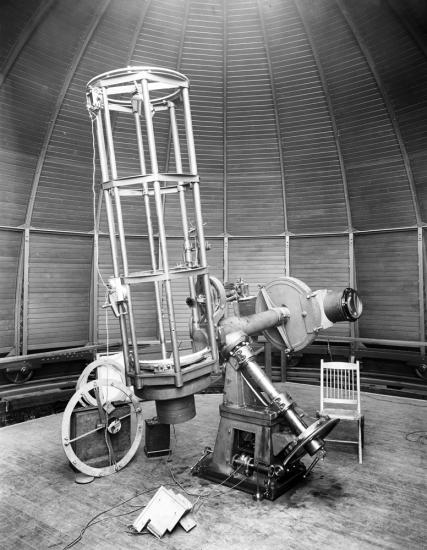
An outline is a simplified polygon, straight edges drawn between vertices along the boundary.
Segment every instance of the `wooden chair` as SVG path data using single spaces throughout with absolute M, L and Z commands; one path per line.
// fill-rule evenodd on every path
M 321 359 L 320 408 L 319 415 L 326 415 L 333 418 L 357 422 L 358 440 L 326 439 L 326 441 L 353 444 L 358 445 L 358 451 L 359 463 L 362 464 L 362 451 L 364 443 L 364 417 L 361 412 L 360 395 L 360 377 L 359 362 L 352 363 L 340 362 L 325 362 Z

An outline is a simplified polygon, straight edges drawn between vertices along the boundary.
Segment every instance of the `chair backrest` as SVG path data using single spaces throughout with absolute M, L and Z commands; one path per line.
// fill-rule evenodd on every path
M 359 362 L 352 363 L 342 362 L 324 362 L 322 358 L 321 363 L 321 402 L 320 404 L 321 410 L 328 409 L 340 409 L 345 408 L 351 410 L 355 410 L 359 413 L 361 412 L 360 399 L 360 377 Z

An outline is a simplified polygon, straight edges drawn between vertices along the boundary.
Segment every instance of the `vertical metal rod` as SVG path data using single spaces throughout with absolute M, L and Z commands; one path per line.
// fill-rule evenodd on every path
M 114 212 L 110 194 L 108 190 L 104 190 L 104 197 L 105 201 L 112 259 L 114 277 L 120 277 L 120 271 L 118 261 L 118 257 L 114 216 Z M 109 173 L 107 153 L 105 147 L 105 140 L 101 112 L 99 111 L 96 116 L 97 140 L 102 179 L 105 184 L 109 179 Z M 122 336 L 123 348 L 125 367 L 126 383 L 129 384 L 129 352 L 126 323 L 123 315 L 119 315 L 119 319 L 120 331 Z
M 195 153 L 194 135 L 193 134 L 191 114 L 188 88 L 183 88 L 182 92 L 185 124 L 190 172 L 197 175 L 197 165 Z M 200 191 L 198 182 L 193 183 L 194 210 L 195 208 L 196 225 L 200 248 L 200 262 L 202 267 L 207 267 L 207 263 L 205 243 L 201 208 Z M 206 300 L 206 306 L 208 325 L 208 334 L 209 342 L 212 352 L 212 356 L 215 361 L 218 357 L 213 322 L 213 312 L 210 289 L 209 274 L 203 274 L 204 289 Z
M 189 231 L 188 218 L 185 197 L 185 190 L 183 186 L 178 183 L 178 191 L 180 204 L 184 241 L 184 256 L 186 267 L 192 267 L 193 263 L 193 259 L 191 251 L 191 243 L 189 237 Z M 183 171 L 182 160 L 176 116 L 175 106 L 173 102 L 168 102 L 170 118 L 171 133 L 173 144 L 175 163 L 177 173 L 182 173 Z M 196 300 L 196 290 L 194 278 L 191 275 L 188 280 L 189 284 L 189 290 L 192 301 Z M 198 310 L 195 306 L 192 309 L 192 314 L 193 328 L 197 328 L 199 319 Z
M 102 206 L 103 193 L 98 193 L 98 201 L 94 196 L 94 204 L 96 200 L 96 206 L 94 214 L 93 252 L 92 267 L 91 278 L 92 276 L 91 284 L 90 307 L 90 333 L 89 340 L 91 344 L 98 343 L 98 305 L 99 283 L 98 279 L 99 277 L 99 233 L 100 217 Z
M 143 181 L 143 196 L 147 223 L 147 227 L 149 244 L 151 261 L 153 273 L 157 273 L 157 266 L 154 234 L 151 217 L 150 201 L 148 191 L 148 184 Z M 155 296 L 159 339 L 161 348 L 162 358 L 166 359 L 166 349 L 164 329 L 162 318 L 161 299 L 161 293 L 160 284 L 158 281 L 154 281 Z M 135 111 L 134 114 L 138 151 L 141 171 L 142 175 L 147 175 L 144 150 L 139 111 Z
M 229 245 L 229 240 L 228 236 L 224 236 L 223 243 L 223 280 L 225 281 L 229 281 L 229 259 L 228 255 Z
M 348 400 L 351 396 L 350 397 L 349 387 L 350 389 L 349 380 L 349 376 L 350 372 L 348 371 L 346 371 L 345 374 L 345 395 Z
M 23 289 L 24 281 L 23 283 L 24 271 L 24 242 L 25 232 L 23 231 L 21 235 L 21 243 L 18 261 L 17 272 L 17 277 L 15 293 L 15 307 L 14 324 L 15 328 L 14 335 L 14 346 L 15 352 L 18 356 L 22 354 L 22 343 L 23 315 Z
M 104 195 L 107 213 L 107 220 L 109 231 L 111 249 L 112 253 L 113 271 L 114 277 L 118 277 L 120 272 L 117 259 L 118 255 L 117 250 L 117 245 L 115 235 L 115 227 L 114 214 L 112 209 L 111 198 L 108 190 L 104 190 Z M 101 114 L 100 110 L 96 116 L 96 124 L 98 149 L 99 155 L 102 180 L 104 183 L 109 181 L 109 174 L 107 154 L 105 148 L 105 140 Z
M 222 13 L 223 21 L 223 55 L 222 62 L 223 66 L 222 77 L 222 90 L 223 96 L 222 107 L 223 115 L 222 119 L 223 127 L 222 133 L 223 141 L 222 154 L 223 152 L 223 168 L 222 172 L 223 180 L 223 208 L 222 212 L 223 216 L 223 232 L 224 238 L 223 249 L 224 264 L 223 268 L 224 276 L 224 281 L 229 281 L 229 259 L 228 255 L 229 247 L 228 236 L 227 209 L 227 176 L 228 172 L 227 157 L 227 105 L 228 101 L 227 92 L 227 61 L 228 43 L 227 8 L 226 3 L 224 0 Z
M 344 399 L 348 399 L 347 388 L 347 377 L 348 371 L 344 370 L 343 373 L 343 397 Z
M 324 391 L 324 387 L 323 380 L 324 375 L 323 362 L 321 362 L 320 382 L 320 390 L 321 402 L 320 409 L 322 412 L 323 408 L 323 400 L 324 394 L 323 396 Z
M 331 371 L 330 369 L 326 369 L 326 397 L 328 400 L 331 395 Z
M 339 369 L 337 372 L 337 398 L 340 399 L 342 398 L 341 392 L 342 384 L 342 369 Z
M 358 412 L 360 415 L 361 410 L 360 397 L 360 372 L 359 368 L 357 368 L 356 373 L 356 389 L 358 408 Z
M 188 219 L 184 193 L 184 189 L 179 182 L 178 189 L 184 238 L 184 253 L 185 261 L 188 266 L 192 266 L 191 244 L 189 238 L 189 232 Z M 181 152 L 176 117 L 175 107 L 172 101 L 168 103 L 171 128 L 176 170 L 178 174 L 183 172 Z
M 104 110 L 104 117 L 108 150 L 110 163 L 111 176 L 114 181 L 118 176 L 115 155 L 110 114 L 108 100 L 108 96 L 105 88 L 103 88 Z M 119 190 L 115 187 L 113 190 L 114 200 L 116 208 L 116 215 L 122 261 L 123 273 L 126 278 L 129 273 L 125 238 Z M 139 366 L 138 347 L 137 342 L 130 287 L 127 284 L 127 296 L 128 316 L 130 328 L 133 356 L 134 354 L 134 365 L 135 373 L 139 374 L 140 369 Z
M 22 322 L 23 326 L 22 331 L 22 352 L 24 355 L 28 353 L 28 322 L 29 300 L 29 273 L 30 239 L 30 230 L 27 226 L 24 231 L 23 264 L 23 311 Z
M 357 385 L 356 387 L 357 381 L 357 379 L 355 383 L 354 376 L 354 370 L 353 372 L 352 370 L 351 375 L 353 382 L 353 400 L 354 398 L 354 394 L 356 390 L 357 392 Z
M 94 238 L 93 261 L 93 312 L 92 310 L 93 318 L 93 339 L 98 344 L 98 333 L 99 329 L 98 318 L 98 308 L 99 270 L 99 231 L 102 207 L 102 200 L 104 196 L 104 193 L 100 191 L 98 196 L 98 200 L 94 223 Z M 105 150 L 105 146 L 101 113 L 98 112 L 95 119 L 96 123 L 96 132 L 98 147 L 98 152 L 100 160 L 101 172 L 101 178 L 103 182 L 109 181 L 108 164 Z M 92 92 L 92 101 L 95 102 L 94 92 Z M 96 185 L 94 181 L 92 185 Z M 92 124 L 92 132 L 93 128 L 93 121 Z M 96 195 L 95 190 L 93 191 Z
M 332 371 L 333 375 L 333 398 L 336 398 L 336 371 L 334 370 Z
M 354 237 L 354 233 L 351 229 L 348 236 L 349 252 L 349 282 L 351 288 L 356 288 L 356 278 L 355 255 Z M 358 321 L 354 323 L 350 323 L 350 336 L 353 338 L 359 336 L 359 326 Z M 355 355 L 358 345 L 354 343 L 351 343 L 350 346 L 351 355 Z
M 290 276 L 290 236 L 286 234 L 285 239 L 285 274 L 286 276 Z
M 417 242 L 418 264 L 418 284 L 419 306 L 419 327 L 420 341 L 424 340 L 425 332 L 425 307 L 424 284 L 424 258 L 423 231 L 423 227 L 419 226 L 417 230 Z M 423 345 L 420 348 L 420 353 L 423 358 L 425 355 L 426 349 Z
M 169 320 L 169 324 L 171 339 L 174 364 L 176 386 L 182 388 L 183 384 L 176 334 L 176 326 L 171 287 L 171 282 L 169 278 L 169 269 L 165 228 L 163 213 L 163 209 L 160 185 L 159 181 L 154 181 L 153 186 L 158 224 L 160 247 L 161 255 L 163 262 L 163 268 L 166 278 L 164 282 Z M 148 83 L 147 79 L 143 78 L 142 83 L 143 101 L 151 166 L 151 170 L 153 174 L 158 174 L 158 167 L 156 147 Z

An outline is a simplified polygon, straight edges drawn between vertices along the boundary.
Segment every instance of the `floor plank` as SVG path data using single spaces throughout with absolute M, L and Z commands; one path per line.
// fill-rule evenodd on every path
M 133 461 L 121 472 L 86 485 L 77 485 L 62 449 L 60 435 L 62 415 L 55 415 L 0 429 L 0 547 L 8 550 L 61 549 L 74 540 L 89 520 L 105 510 L 116 507 L 96 518 L 97 523 L 88 528 L 75 548 L 101 550 L 167 548 L 171 550 L 233 550 L 285 548 L 300 550 L 310 548 L 334 550 L 371 549 L 427 549 L 426 494 L 426 445 L 417 440 L 407 441 L 408 432 L 427 430 L 427 404 L 410 399 L 362 394 L 362 406 L 366 417 L 364 460 L 363 465 L 358 465 L 356 448 L 328 444 L 326 460 L 316 467 L 307 481 L 274 501 L 254 502 L 249 495 L 190 476 L 189 469 L 198 459 L 207 445 L 213 446 L 219 421 L 218 408 L 222 395 L 196 395 L 197 416 L 189 422 L 176 426 L 172 459 L 147 459 L 141 447 Z M 198 495 L 203 495 L 196 507 L 197 527 L 188 534 L 179 528 L 159 541 L 150 535 L 134 536 L 128 534 L 128 527 L 160 485 L 169 486 L 182 493 L 172 479 L 170 471 L 189 493 L 188 498 L 195 503 Z M 314 416 L 318 400 L 318 387 L 287 383 L 286 388 L 309 417 Z M 150 419 L 155 413 L 153 403 L 144 403 L 144 416 Z

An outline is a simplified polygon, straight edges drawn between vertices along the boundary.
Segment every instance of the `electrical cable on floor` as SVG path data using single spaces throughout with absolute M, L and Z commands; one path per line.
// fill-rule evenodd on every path
M 166 484 L 167 485 L 176 485 L 187 495 L 193 497 L 197 497 L 195 502 L 192 505 L 192 512 L 195 514 L 200 511 L 201 506 L 205 502 L 202 502 L 197 510 L 195 509 L 199 502 L 203 499 L 215 498 L 215 497 L 224 495 L 226 491 L 219 491 L 215 493 L 212 489 L 208 494 L 201 494 L 193 493 L 187 490 L 176 478 L 169 464 L 167 464 L 169 471 L 174 483 Z M 128 527 L 127 534 L 134 536 L 138 536 L 148 534 L 146 531 L 139 532 L 134 529 L 132 525 Z M 223 485 L 243 467 L 240 466 L 232 472 L 221 484 L 218 484 L 218 487 Z M 235 488 L 242 483 L 245 479 L 244 478 L 232 486 L 228 487 L 227 491 Z
M 203 503 L 199 506 L 198 510 L 196 512 L 195 508 L 203 498 L 204 499 L 214 498 L 218 496 L 224 495 L 227 491 L 235 488 L 245 481 L 244 477 L 235 484 L 231 486 L 227 487 L 226 491 L 216 491 L 213 489 L 207 494 L 194 493 L 188 490 L 183 486 L 181 482 L 177 480 L 171 467 L 170 464 L 167 464 L 168 469 L 171 476 L 175 484 L 186 494 L 192 497 L 196 497 L 196 501 L 193 505 L 193 512 L 196 513 L 199 511 Z M 223 486 L 231 479 L 241 470 L 243 466 L 239 465 L 236 469 L 232 471 L 230 475 L 224 479 L 221 483 L 217 484 L 216 487 L 220 487 Z M 175 442 L 175 449 L 178 443 L 175 429 L 175 425 L 173 425 L 174 436 Z M 168 456 L 168 462 L 171 462 L 172 458 L 171 457 L 172 449 Z
M 168 468 L 171 476 L 176 485 L 181 488 L 182 491 L 189 496 L 197 497 L 192 509 L 195 514 L 200 511 L 201 506 L 204 504 L 205 500 L 201 499 L 206 499 L 215 498 L 219 496 L 223 496 L 227 491 L 234 489 L 244 482 L 246 478 L 243 478 L 232 486 L 228 486 L 225 491 L 217 491 L 216 493 L 213 488 L 208 494 L 201 494 L 193 493 L 187 490 L 176 478 L 170 466 L 168 464 Z M 232 471 L 230 475 L 224 479 L 221 483 L 217 484 L 216 487 L 220 487 L 225 485 L 228 481 L 236 475 L 242 467 L 240 464 L 236 469 Z M 195 508 L 200 502 L 200 504 L 197 510 Z
M 158 487 L 153 487 L 137 494 L 111 507 L 100 512 L 90 519 L 81 530 L 79 535 L 72 541 L 60 550 L 69 550 L 79 542 L 82 540 L 84 534 L 88 528 L 101 522 L 106 520 L 127 515 L 133 513 L 137 510 L 134 506 L 131 511 L 113 516 L 109 516 L 96 521 L 102 515 L 121 506 L 142 495 L 158 490 Z M 59 545 L 60 543 L 51 545 L 47 548 L 53 548 Z M 141 509 L 145 507 L 145 504 L 138 507 Z M 173 485 L 172 483 L 165 485 Z
M 85 533 L 90 527 L 107 520 L 132 514 L 139 510 L 144 508 L 146 504 L 138 506 L 132 505 L 132 510 L 127 512 L 98 519 L 101 516 L 121 506 L 142 495 L 158 490 L 159 487 L 153 487 L 137 494 L 111 507 L 100 512 L 90 519 L 84 526 L 77 537 L 60 550 L 69 550 L 81 541 Z M 173 483 L 162 484 L 165 486 L 177 485 L 183 492 L 189 496 L 196 497 L 196 501 L 193 505 L 194 514 L 198 512 L 204 502 L 201 503 L 197 510 L 194 509 L 202 499 L 209 499 L 224 495 L 227 491 L 235 488 L 245 481 L 245 477 L 232 486 L 228 487 L 226 491 L 216 491 L 213 489 L 209 492 L 205 494 L 192 493 L 185 488 L 179 480 L 177 480 L 169 464 L 167 464 Z M 242 466 L 238 466 L 227 478 L 216 487 L 220 487 L 227 483 L 234 475 L 238 473 Z M 140 533 L 131 530 L 132 526 L 128 526 L 128 535 L 144 535 L 149 533 L 144 531 Z M 175 444 L 176 448 L 177 440 L 175 426 L 173 425 Z M 60 545 L 58 544 L 51 545 L 47 548 L 53 548 Z M 168 461 L 170 461 L 170 452 L 168 456 Z
M 423 430 L 418 430 L 420 431 L 413 431 L 406 434 L 405 433 L 405 438 L 407 441 L 419 443 L 417 444 L 421 445 L 426 444 L 427 442 L 427 431 Z

